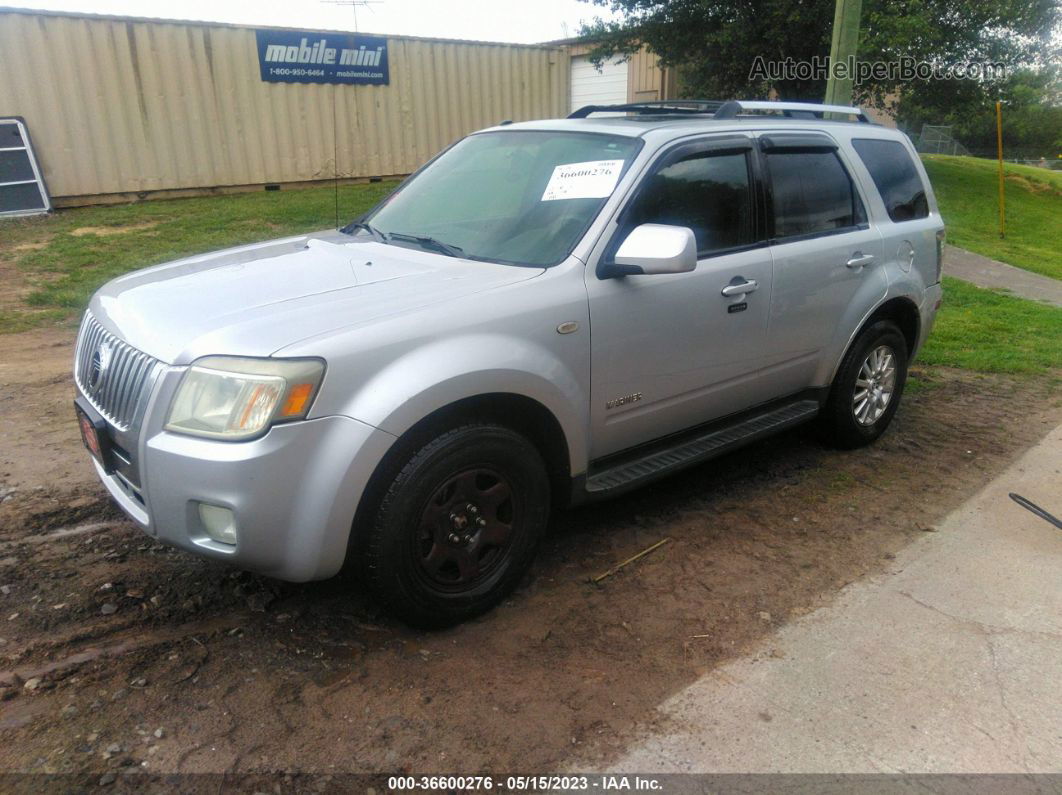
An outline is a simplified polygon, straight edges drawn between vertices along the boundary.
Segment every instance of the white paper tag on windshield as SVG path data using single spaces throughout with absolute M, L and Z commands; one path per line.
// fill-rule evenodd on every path
M 616 185 L 622 170 L 624 159 L 582 162 L 560 165 L 555 168 L 540 201 L 549 201 L 565 199 L 594 198 L 604 198 L 611 194 Z

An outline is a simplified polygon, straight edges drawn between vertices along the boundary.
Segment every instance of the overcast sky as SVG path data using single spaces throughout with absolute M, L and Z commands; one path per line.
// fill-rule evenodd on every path
M 0 5 L 115 15 L 218 21 L 250 25 L 271 25 L 310 29 L 314 28 L 353 30 L 355 15 L 361 32 L 532 43 L 576 36 L 581 21 L 608 14 L 602 8 L 576 0 L 382 0 L 352 7 L 348 0 L 333 2 L 313 0 L 84 0 L 0 0 Z

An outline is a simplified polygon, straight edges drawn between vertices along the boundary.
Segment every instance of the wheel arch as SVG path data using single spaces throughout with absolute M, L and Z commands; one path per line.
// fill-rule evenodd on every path
M 567 436 L 559 420 L 543 403 L 525 395 L 509 392 L 491 392 L 469 396 L 452 402 L 433 411 L 403 433 L 394 447 L 403 446 L 402 452 L 417 447 L 444 430 L 464 423 L 479 422 L 498 424 L 522 434 L 539 450 L 550 474 L 551 486 L 569 483 L 572 472 L 572 464 Z
M 851 348 L 866 328 L 881 320 L 892 320 L 899 327 L 907 345 L 909 361 L 913 358 L 921 329 L 921 318 L 917 304 L 908 296 L 895 296 L 884 301 L 872 310 L 851 335 L 834 363 L 825 386 L 831 387 L 841 365 Z
M 351 532 L 348 559 L 357 554 L 360 527 L 372 519 L 372 515 L 389 484 L 408 458 L 437 435 L 460 425 L 475 422 L 498 424 L 523 434 L 539 451 L 545 462 L 555 505 L 565 505 L 570 498 L 573 468 L 568 440 L 560 421 L 543 403 L 525 395 L 508 392 L 488 392 L 455 400 L 430 412 L 399 435 L 377 465 L 358 503 Z
M 904 336 L 908 351 L 908 358 L 913 357 L 920 333 L 921 319 L 918 307 L 913 300 L 905 296 L 898 296 L 887 300 L 874 310 L 868 318 L 860 327 L 849 343 L 849 347 L 863 330 L 875 322 L 886 319 L 894 321 L 900 329 Z

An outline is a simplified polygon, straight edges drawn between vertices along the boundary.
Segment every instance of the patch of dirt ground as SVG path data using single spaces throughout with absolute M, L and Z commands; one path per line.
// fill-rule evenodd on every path
M 560 770 L 574 755 L 606 764 L 662 700 L 730 657 L 755 649 L 769 654 L 769 635 L 787 621 L 829 602 L 845 584 L 886 567 L 896 551 L 922 533 L 1062 420 L 1062 411 L 1047 382 L 938 370 L 921 372 L 888 434 L 871 448 L 846 453 L 822 448 L 808 429 L 788 433 L 607 503 L 559 515 L 532 572 L 515 595 L 489 616 L 437 634 L 413 631 L 387 618 L 345 578 L 297 586 L 238 572 L 158 544 L 126 522 L 108 503 L 79 442 L 70 404 L 72 331 L 44 330 L 0 337 L 2 475 L 0 527 L 0 771 L 71 773 L 87 782 L 125 772 L 399 772 L 520 773 Z M 671 541 L 595 586 L 587 580 L 666 537 Z
M 150 229 L 158 225 L 158 221 L 148 221 L 136 224 L 131 224 L 120 226 L 86 226 L 73 229 L 69 234 L 76 237 L 81 237 L 87 235 L 94 235 L 100 237 L 104 237 L 128 233 Z
M 34 321 L 39 319 L 41 315 L 54 315 L 59 313 L 54 309 L 45 309 L 29 306 L 27 300 L 35 288 L 58 277 L 55 272 L 39 272 L 29 275 L 18 267 L 12 253 L 18 254 L 47 247 L 47 241 L 30 241 L 5 249 L 0 247 L 0 285 L 4 286 L 0 293 L 0 328 L 8 330 L 36 325 Z M 69 328 L 73 321 L 61 324 Z M 70 332 L 66 328 L 64 338 L 69 337 Z

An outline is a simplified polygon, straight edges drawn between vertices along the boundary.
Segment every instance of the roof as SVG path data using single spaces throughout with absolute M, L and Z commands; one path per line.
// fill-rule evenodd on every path
M 589 105 L 572 112 L 567 118 L 512 124 L 508 122 L 491 129 L 508 129 L 592 132 L 633 137 L 668 139 L 709 132 L 760 130 L 818 130 L 840 132 L 857 130 L 861 136 L 868 134 L 872 137 L 895 138 L 896 134 L 874 135 L 872 131 L 886 129 L 872 122 L 862 108 L 841 105 L 782 101 L 679 99 L 604 106 Z M 836 116 L 854 117 L 856 121 L 840 120 Z
M 896 131 L 877 125 L 828 120 L 775 118 L 764 116 L 742 116 L 732 119 L 714 119 L 710 116 L 641 116 L 624 117 L 595 117 L 579 119 L 553 119 L 514 123 L 490 128 L 492 130 L 525 130 L 589 132 L 634 137 L 646 137 L 658 131 L 668 138 L 707 132 L 742 131 L 753 129 L 782 129 L 805 130 L 812 129 L 857 131 L 870 137 L 879 137 L 877 133 L 885 132 L 891 134 L 880 137 L 895 137 Z

